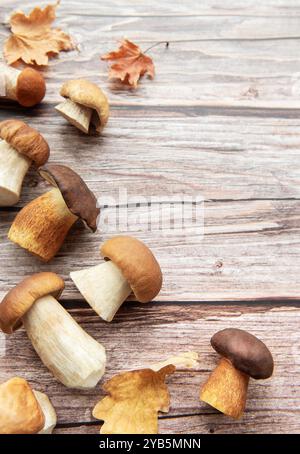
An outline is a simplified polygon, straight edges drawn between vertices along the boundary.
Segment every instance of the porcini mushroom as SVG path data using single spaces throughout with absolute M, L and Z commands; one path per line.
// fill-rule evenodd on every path
M 55 107 L 57 111 L 73 125 L 86 134 L 91 133 L 91 126 L 93 125 L 96 133 L 100 134 L 108 120 L 109 114 L 109 106 L 107 98 L 101 89 L 93 83 L 87 80 L 82 79 L 72 80 L 65 82 L 60 91 L 61 96 L 67 99 Z
M 38 391 L 33 390 L 26 380 L 18 377 L 14 377 L 0 385 L 0 434 L 48 434 L 52 432 L 56 424 L 56 413 L 50 401 L 46 395 Z
M 71 272 L 70 275 L 75 284 L 83 296 L 99 316 L 107 321 L 111 321 L 118 310 L 127 297 L 133 292 L 136 298 L 139 302 L 144 303 L 151 301 L 160 291 L 162 284 L 162 274 L 159 264 L 150 250 L 145 244 L 135 238 L 127 236 L 117 236 L 105 242 L 100 249 L 103 256 L 107 261 L 106 262 L 87 269 Z
M 218 332 L 211 338 L 211 345 L 222 357 L 216 369 L 213 371 L 201 390 L 200 399 L 209 404 L 221 412 L 227 415 L 237 419 L 241 417 L 245 408 L 248 385 L 250 377 L 257 379 L 267 379 L 272 375 L 274 366 L 272 354 L 263 342 L 253 335 L 245 331 L 238 329 L 230 328 Z
M 81 389 L 94 387 L 98 382 L 104 373 L 106 360 L 105 350 L 103 346 L 86 333 L 73 318 L 61 305 L 57 300 L 64 288 L 64 282 L 56 273 L 42 272 L 26 278 L 15 287 L 5 296 L 0 305 L 0 328 L 4 333 L 11 334 L 23 325 L 34 348 L 44 364 L 52 373 L 56 379 L 68 387 Z
M 21 71 L 6 65 L 0 63 L 0 98 L 5 98 L 17 101 L 21 105 L 25 107 L 31 107 L 41 102 L 45 95 L 46 89 L 45 81 L 41 73 L 31 68 L 26 68 Z
M 8 238 L 12 241 L 45 261 L 51 260 L 56 254 L 62 245 L 67 234 L 74 223 L 80 218 L 91 231 L 95 232 L 97 228 L 96 222 L 100 210 L 97 207 L 97 202 L 95 196 L 89 189 L 80 176 L 68 167 L 60 165 L 48 165 L 39 169 L 39 174 L 55 187 L 54 188 L 31 202 L 22 209 L 16 217 L 9 231 Z
M 23 180 L 28 170 L 32 163 L 37 167 L 44 165 L 47 161 L 49 157 L 49 147 L 46 141 L 38 131 L 19 120 L 13 119 L 0 122 L 0 206 L 10 206 L 15 204 L 19 201 Z

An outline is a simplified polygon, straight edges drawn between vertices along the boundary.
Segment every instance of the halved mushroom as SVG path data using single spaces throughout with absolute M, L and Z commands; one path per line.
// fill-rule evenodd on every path
M 56 424 L 56 413 L 48 397 L 44 394 L 38 391 L 33 390 L 26 380 L 18 377 L 14 377 L 0 385 L 0 434 L 51 434 Z
M 16 217 L 9 231 L 8 238 L 12 241 L 45 261 L 51 260 L 56 254 L 62 245 L 67 234 L 74 223 L 80 218 L 91 231 L 95 232 L 97 228 L 97 218 L 100 211 L 97 207 L 97 202 L 95 196 L 89 189 L 80 176 L 68 167 L 60 165 L 48 165 L 39 170 L 40 175 L 56 188 L 32 201 L 21 210 Z
M 64 288 L 64 282 L 56 273 L 42 272 L 26 278 L 15 287 L 5 296 L 0 305 L 0 328 L 4 333 L 11 334 L 23 325 L 34 348 L 44 364 L 52 373 L 56 379 L 68 387 L 81 389 L 94 387 L 103 375 L 105 370 L 106 357 L 104 347 L 85 332 L 57 300 Z
M 150 250 L 145 244 L 135 238 L 127 236 L 118 236 L 107 241 L 102 245 L 101 252 L 104 258 L 109 261 L 89 268 L 69 273 L 72 279 L 83 296 L 99 316 L 107 321 L 111 321 L 118 310 L 127 297 L 133 292 L 136 298 L 139 302 L 144 303 L 151 301 L 160 291 L 162 284 L 162 274 L 159 264 Z
M 44 165 L 47 161 L 49 157 L 49 147 L 46 141 L 38 131 L 19 120 L 13 119 L 0 122 L 0 206 L 10 206 L 16 204 L 19 200 L 24 177 L 32 163 L 37 167 Z
M 102 130 L 105 126 L 108 120 L 109 114 L 109 106 L 107 98 L 100 88 L 90 81 L 83 79 L 78 79 L 76 80 L 71 80 L 64 83 L 60 91 L 61 96 L 65 97 L 67 99 L 55 107 L 57 111 L 73 125 L 86 134 L 91 133 L 91 126 L 94 126 L 96 133 L 100 134 Z
M 6 65 L 0 63 L 0 98 L 6 98 L 17 101 L 21 105 L 25 107 L 31 107 L 41 102 L 45 95 L 46 89 L 45 81 L 42 75 L 37 71 L 31 68 L 26 68 L 21 71 Z
M 243 330 L 230 328 L 218 332 L 211 338 L 211 345 L 222 357 L 216 369 L 214 370 L 201 390 L 200 399 L 209 404 L 221 412 L 227 415 L 237 419 L 241 417 L 244 411 L 246 403 L 248 385 L 250 377 L 257 379 L 264 379 L 268 378 L 272 375 L 274 366 L 273 359 L 271 353 L 264 343 L 251 334 Z

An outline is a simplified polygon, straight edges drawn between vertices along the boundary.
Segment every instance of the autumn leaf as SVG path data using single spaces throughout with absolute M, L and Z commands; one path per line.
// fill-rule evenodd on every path
M 102 56 L 101 59 L 115 62 L 110 65 L 109 79 L 119 79 L 123 82 L 127 83 L 135 88 L 136 88 L 140 77 L 147 73 L 150 78 L 153 79 L 155 74 L 155 70 L 153 62 L 151 58 L 143 53 L 137 45 L 126 39 L 121 41 L 121 44 L 118 50 L 109 53 Z
M 48 65 L 48 57 L 58 54 L 63 50 L 70 50 L 75 47 L 70 36 L 62 31 L 61 29 L 51 28 L 52 24 L 56 17 L 56 9 L 59 3 L 59 0 L 56 4 L 47 6 L 43 9 L 37 7 L 32 10 L 27 17 L 22 11 L 14 12 L 11 16 L 9 21 L 11 28 L 12 34 L 6 41 L 4 45 L 4 56 L 8 63 L 11 64 L 21 60 L 27 64 Z
M 100 431 L 101 434 L 154 434 L 158 433 L 158 412 L 169 412 L 170 398 L 168 389 L 165 383 L 166 376 L 175 373 L 175 366 L 168 365 L 157 371 L 150 369 L 144 369 L 127 372 L 117 375 L 104 384 L 103 389 L 109 394 L 95 406 L 93 413 L 93 417 L 105 421 Z

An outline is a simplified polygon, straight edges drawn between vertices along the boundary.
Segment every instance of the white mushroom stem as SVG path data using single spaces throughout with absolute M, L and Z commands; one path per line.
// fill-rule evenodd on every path
M 122 304 L 131 293 L 132 291 L 130 286 L 117 266 L 112 261 L 108 261 L 104 263 L 93 267 L 69 273 L 72 279 L 82 295 L 100 317 L 110 322 Z
M 47 395 L 38 391 L 34 390 L 33 391 L 33 392 L 44 414 L 45 420 L 44 427 L 37 433 L 42 434 L 51 434 L 56 425 L 57 421 L 56 413 Z
M 79 104 L 74 102 L 69 99 L 67 99 L 54 108 L 67 120 L 73 125 L 83 132 L 87 134 L 89 133 L 90 124 L 92 117 L 93 109 Z
M 3 97 L 15 100 L 17 99 L 16 92 L 17 84 L 17 80 L 21 72 L 21 71 L 18 70 L 9 66 L 2 64 L 0 64 L 0 97 Z
M 73 318 L 57 301 L 53 296 L 48 296 L 38 299 L 23 318 L 24 326 L 34 348 L 45 365 L 52 372 L 56 379 L 68 387 L 81 389 L 94 388 L 103 375 L 105 370 L 106 357 L 104 347 L 85 332 L 76 322 Z
M 19 200 L 21 192 L 23 180 L 31 164 L 31 160 L 17 151 L 4 140 L 0 140 L 0 206 L 10 206 L 16 204 Z

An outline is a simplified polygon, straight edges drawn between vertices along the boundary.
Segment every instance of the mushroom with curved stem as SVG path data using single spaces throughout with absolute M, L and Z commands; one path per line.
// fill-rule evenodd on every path
M 56 424 L 57 420 L 55 411 L 47 395 L 33 389 L 26 380 L 18 377 L 14 377 L 0 385 L 0 434 L 51 434 Z
M 51 260 L 56 254 L 62 245 L 67 234 L 74 223 L 80 218 L 91 231 L 95 232 L 97 228 L 97 218 L 99 214 L 96 198 L 78 174 L 66 166 L 58 165 L 49 165 L 41 168 L 39 172 L 48 182 L 54 186 L 54 189 L 42 195 L 25 206 L 17 215 L 9 231 L 8 238 L 12 241 L 30 252 L 45 261 Z
M 95 133 L 100 134 L 108 121 L 109 113 L 109 106 L 107 98 L 101 89 L 96 84 L 84 79 L 77 79 L 65 82 L 60 91 L 61 96 L 67 99 L 55 107 L 57 111 L 73 125 L 86 134 L 90 134 L 92 130 L 91 125 L 95 128 Z
M 23 325 L 34 348 L 44 364 L 52 373 L 56 379 L 68 387 L 82 389 L 94 388 L 104 373 L 106 361 L 105 348 L 85 332 L 57 300 L 64 288 L 64 282 L 56 273 L 42 272 L 26 278 L 9 292 L 4 298 L 0 305 L 0 327 L 4 333 L 11 334 Z
M 39 132 L 22 121 L 13 119 L 0 122 L 0 206 L 11 206 L 15 204 L 19 201 L 24 177 L 32 163 L 37 167 L 44 165 L 47 161 L 49 157 L 49 147 L 46 141 Z
M 25 107 L 31 107 L 41 102 L 45 95 L 46 91 L 46 85 L 43 76 L 37 71 L 31 68 L 26 68 L 21 71 L 12 67 L 8 66 L 4 64 L 0 64 L 0 98 L 7 98 L 16 101 L 21 105 Z
M 145 303 L 152 300 L 161 290 L 162 282 L 162 274 L 159 264 L 150 250 L 145 244 L 135 238 L 127 236 L 119 236 L 106 241 L 101 248 L 101 252 L 104 258 L 109 260 L 104 263 L 87 269 L 71 272 L 70 275 L 75 284 L 83 296 L 99 316 L 105 320 L 110 322 L 126 298 L 133 292 L 136 298 L 140 302 Z
M 248 385 L 250 377 L 257 379 L 264 379 L 268 378 L 272 375 L 274 366 L 272 354 L 263 342 L 248 332 L 238 329 L 230 328 L 218 332 L 211 338 L 211 345 L 222 357 L 217 367 L 211 374 L 201 390 L 200 399 L 225 414 L 237 419 L 243 415 L 246 403 Z

